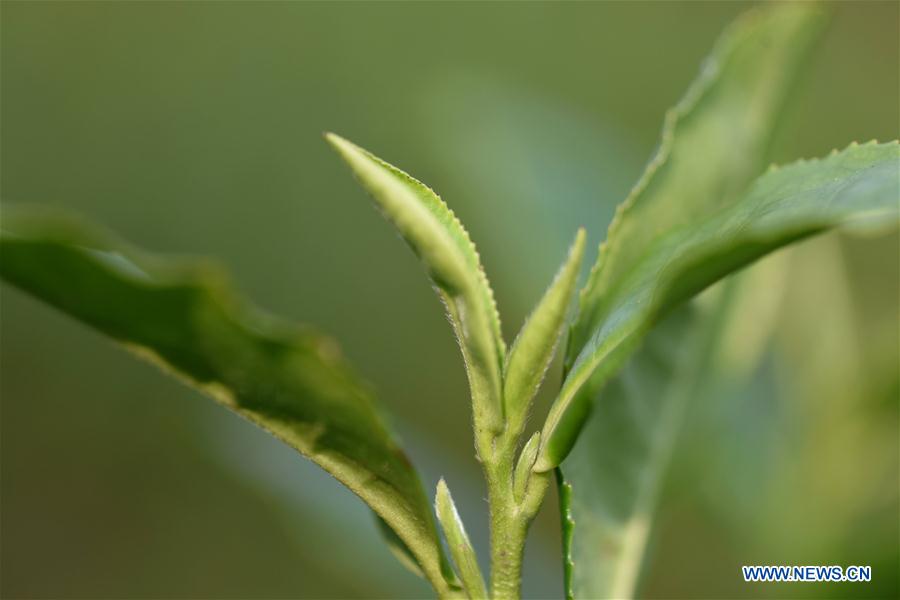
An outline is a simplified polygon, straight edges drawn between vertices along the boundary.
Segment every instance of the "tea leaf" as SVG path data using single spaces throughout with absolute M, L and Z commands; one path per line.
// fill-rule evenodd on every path
M 471 599 L 476 600 L 484 600 L 488 598 L 486 585 L 477 562 L 477 558 L 444 479 L 440 479 L 437 486 L 435 505 L 435 510 L 446 537 L 451 556 L 459 571 L 464 588 Z
M 584 247 L 585 234 L 584 229 L 580 229 L 566 259 L 549 288 L 523 326 L 510 350 L 504 376 L 504 397 L 508 423 L 517 430 L 523 426 L 532 401 L 538 390 L 553 357 L 565 320 L 578 274 Z
M 687 224 L 733 202 L 760 173 L 765 150 L 789 88 L 823 23 L 822 10 L 813 3 L 780 3 L 746 12 L 724 32 L 681 101 L 666 114 L 659 148 L 632 191 L 617 210 L 588 281 L 580 295 L 579 313 L 569 339 L 566 362 L 569 367 L 605 317 L 603 300 L 639 260 L 650 243 L 671 229 Z
M 425 265 L 447 310 L 463 355 L 470 384 L 476 425 L 494 432 L 501 430 L 503 425 L 502 370 L 506 352 L 500 329 L 500 322 L 492 292 L 476 251 L 466 231 L 444 202 L 429 188 L 405 173 L 337 135 L 328 133 L 325 137 L 349 165 L 361 183 Z
M 540 473 L 559 465 L 571 449 L 598 391 L 623 365 L 655 322 L 676 306 L 719 279 L 782 246 L 838 226 L 868 228 L 897 224 L 898 214 L 900 151 L 899 143 L 873 144 L 855 145 L 822 159 L 798 162 L 786 167 L 772 169 L 759 178 L 738 201 L 694 222 L 671 229 L 646 246 L 644 255 L 604 298 L 601 313 L 605 316 L 573 365 L 544 425 L 542 451 L 534 468 Z
M 577 358 L 609 317 L 612 293 L 644 257 L 649 245 L 674 228 L 686 226 L 724 206 L 732 204 L 756 174 L 788 88 L 823 21 L 820 7 L 810 4 L 791 3 L 761 7 L 744 14 L 726 30 L 703 65 L 699 75 L 678 104 L 667 112 L 658 151 L 625 201 L 618 208 L 585 287 L 580 293 L 578 314 L 570 330 L 564 364 L 569 375 Z M 559 419 L 564 408 L 558 406 L 548 422 Z M 576 427 L 570 443 L 584 414 L 570 416 Z
M 0 273 L 3 279 L 107 335 L 266 430 L 322 467 L 363 499 L 396 534 L 416 560 L 420 568 L 442 596 L 453 594 L 453 573 L 442 552 L 428 502 L 416 472 L 378 414 L 371 390 L 352 372 L 331 340 L 305 327 L 289 326 L 252 308 L 236 296 L 221 273 L 207 264 L 165 260 L 136 251 L 108 236 L 71 220 L 5 208 L 2 216 Z
M 686 405 L 707 375 L 708 359 L 712 355 L 725 304 L 722 297 L 715 297 L 711 306 L 697 307 L 695 303 L 677 310 L 650 333 L 643 346 L 603 391 L 574 449 L 557 472 L 563 521 L 563 540 L 567 598 L 633 598 L 659 491 Z

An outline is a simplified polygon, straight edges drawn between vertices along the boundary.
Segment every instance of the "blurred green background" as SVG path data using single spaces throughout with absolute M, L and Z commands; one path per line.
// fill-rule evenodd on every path
M 320 138 L 323 130 L 334 130 L 414 174 L 438 190 L 470 230 L 494 286 L 510 339 L 553 273 L 578 225 L 588 226 L 592 249 L 602 239 L 608 219 L 654 149 L 664 110 L 681 96 L 722 27 L 748 6 L 738 2 L 675 3 L 111 3 L 3 2 L 0 11 L 2 201 L 51 205 L 84 214 L 149 250 L 218 256 L 247 295 L 272 312 L 315 325 L 337 338 L 359 371 L 373 383 L 431 492 L 439 476 L 446 476 L 482 555 L 486 548 L 486 504 L 473 449 L 465 374 L 449 328 L 420 267 Z M 94 333 L 4 285 L 0 321 L 0 468 L 0 595 L 5 598 L 298 598 L 427 597 L 430 591 L 388 554 L 364 505 L 311 464 L 213 403 L 128 356 Z M 832 234 L 770 257 L 743 275 L 743 304 L 731 323 L 720 375 L 694 404 L 669 479 L 641 590 L 648 597 L 899 596 L 898 443 L 898 237 L 858 240 Z M 834 18 L 795 93 L 771 153 L 776 161 L 823 154 L 850 141 L 898 138 L 900 9 L 897 2 L 828 3 Z M 866 586 L 743 584 L 740 564 L 871 564 L 875 580 Z M 526 597 L 553 598 L 563 595 L 556 500 L 551 496 L 533 531 L 526 557 Z

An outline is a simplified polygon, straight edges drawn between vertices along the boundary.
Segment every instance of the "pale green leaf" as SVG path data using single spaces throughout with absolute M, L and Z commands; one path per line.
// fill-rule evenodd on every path
M 445 481 L 441 478 L 437 486 L 435 505 L 436 514 L 444 532 L 452 558 L 457 568 L 465 590 L 469 597 L 474 600 L 483 600 L 488 598 L 486 585 L 477 562 L 475 551 L 469 539 Z
M 453 213 L 431 189 L 363 149 L 334 134 L 327 134 L 326 138 L 348 164 L 384 214 L 393 224 L 425 265 L 447 310 L 464 357 L 472 395 L 476 425 L 495 432 L 503 427 L 502 368 L 505 358 L 505 345 L 501 336 L 500 323 L 492 292 L 476 251 L 467 233 Z
M 430 508 L 416 472 L 377 412 L 370 389 L 351 371 L 331 340 L 307 328 L 289 326 L 248 306 L 234 294 L 222 274 L 207 264 L 166 261 L 135 250 L 102 233 L 71 220 L 5 208 L 2 217 L 0 272 L 5 280 L 118 341 L 263 428 L 321 466 L 365 501 L 400 539 L 442 597 L 453 594 L 453 574 L 442 552 Z
M 584 229 L 580 229 L 565 261 L 559 270 L 553 282 L 523 326 L 510 350 L 504 377 L 504 396 L 508 426 L 518 432 L 524 424 L 528 411 L 554 355 L 557 342 L 561 334 L 579 271 L 584 247 L 585 234 Z
M 853 145 L 826 158 L 800 162 L 765 173 L 738 201 L 692 223 L 671 229 L 646 246 L 644 256 L 603 299 L 601 321 L 570 370 L 544 427 L 542 448 L 534 470 L 546 471 L 560 464 L 571 448 L 598 391 L 621 367 L 654 323 L 665 313 L 715 281 L 775 249 L 808 236 L 839 226 L 869 227 L 897 223 L 900 162 L 900 144 L 873 144 Z

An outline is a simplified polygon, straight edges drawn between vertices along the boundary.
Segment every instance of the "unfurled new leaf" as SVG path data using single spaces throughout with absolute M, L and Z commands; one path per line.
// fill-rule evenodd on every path
M 262 427 L 321 466 L 368 503 L 376 513 L 393 530 L 442 597 L 452 594 L 453 575 L 442 552 L 430 508 L 417 474 L 379 416 L 371 392 L 348 367 L 331 340 L 308 329 L 289 326 L 255 310 L 237 298 L 220 273 L 203 264 L 165 261 L 133 249 L 77 222 L 5 208 L 0 225 L 0 273 L 5 280 L 118 341 L 127 348 L 165 368 L 235 412 Z
M 474 600 L 484 600 L 488 598 L 486 585 L 477 562 L 477 558 L 451 496 L 445 481 L 441 479 L 437 486 L 435 505 L 436 514 L 444 532 L 453 560 L 457 568 L 465 590 L 469 597 Z
M 604 317 L 571 368 L 543 429 L 543 444 L 535 469 L 543 472 L 560 464 L 572 447 L 598 390 L 618 371 L 654 323 L 668 311 L 712 283 L 769 252 L 797 240 L 840 226 L 865 227 L 897 223 L 900 161 L 900 145 L 896 143 L 856 145 L 822 159 L 799 162 L 764 174 L 736 202 L 692 223 L 672 229 L 646 246 L 643 256 L 602 301 Z
M 429 188 L 405 173 L 337 135 L 327 133 L 326 138 L 349 165 L 361 183 L 372 196 L 383 213 L 393 224 L 425 265 L 446 307 L 464 357 L 472 395 L 476 425 L 498 432 L 503 423 L 502 386 L 502 368 L 505 358 L 505 346 L 501 336 L 499 319 L 492 293 L 475 248 L 461 224 L 438 196 Z
M 574 242 L 564 263 L 550 286 L 522 328 L 510 350 L 504 378 L 504 399 L 508 424 L 517 431 L 523 426 L 531 403 L 552 360 L 558 340 L 563 329 L 565 319 L 579 271 L 584 247 L 585 234 L 584 229 L 579 229 Z

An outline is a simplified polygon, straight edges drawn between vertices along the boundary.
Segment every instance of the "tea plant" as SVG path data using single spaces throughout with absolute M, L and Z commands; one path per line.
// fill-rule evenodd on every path
M 356 377 L 331 340 L 305 326 L 290 326 L 249 306 L 232 291 L 223 275 L 208 264 L 166 260 L 144 253 L 77 221 L 33 210 L 3 209 L 0 268 L 4 279 L 104 333 L 263 428 L 321 466 L 366 502 L 377 516 L 395 553 L 413 570 L 427 578 L 439 597 L 518 598 L 525 536 L 556 474 L 561 493 L 567 596 L 587 598 L 632 596 L 658 488 L 683 405 L 703 376 L 716 333 L 716 314 L 727 301 L 726 293 L 699 304 L 690 300 L 710 285 L 777 248 L 838 226 L 866 232 L 897 224 L 900 147 L 897 143 L 852 145 L 827 157 L 759 170 L 787 89 L 822 20 L 816 6 L 770 5 L 742 17 L 723 35 L 684 98 L 666 116 L 660 146 L 637 185 L 619 208 L 580 296 L 574 320 L 566 321 L 584 253 L 584 230 L 579 231 L 555 278 L 509 348 L 503 338 L 493 292 L 471 239 L 454 215 L 431 188 L 336 134 L 325 136 L 424 265 L 445 308 L 463 356 L 471 394 L 475 447 L 487 483 L 491 534 L 490 579 L 483 574 L 445 481 L 438 483 L 434 514 L 415 470 L 383 422 L 370 389 Z M 530 407 L 567 325 L 563 384 L 541 427 L 528 432 Z M 436 523 L 440 523 L 450 556 L 445 555 Z

